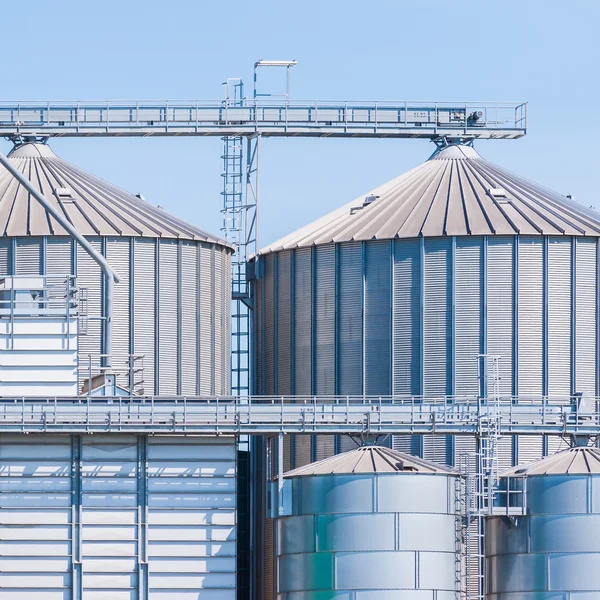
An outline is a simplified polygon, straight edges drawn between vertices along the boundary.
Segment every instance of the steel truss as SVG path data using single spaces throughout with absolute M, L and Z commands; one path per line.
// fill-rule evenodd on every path
M 496 407 L 478 397 L 301 397 L 190 397 L 148 396 L 100 398 L 86 396 L 79 398 L 0 398 L 0 432 L 50 432 L 83 433 L 87 432 L 194 433 L 240 435 L 287 434 L 343 434 L 366 435 L 412 434 L 481 435 L 482 426 L 493 416 L 498 422 L 498 435 L 522 435 L 595 436 L 600 434 L 600 400 L 595 399 L 593 411 L 582 412 L 570 399 L 528 398 L 499 400 Z

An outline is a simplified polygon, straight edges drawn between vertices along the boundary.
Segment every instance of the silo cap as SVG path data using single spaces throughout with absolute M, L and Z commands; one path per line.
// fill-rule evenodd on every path
M 448 474 L 458 473 L 450 467 L 429 461 L 384 447 L 376 446 L 364 446 L 351 451 L 336 455 L 287 472 L 284 477 L 288 478 L 318 475 L 337 475 L 395 473 Z
M 593 447 L 575 447 L 557 453 L 553 455 L 527 465 L 520 465 L 512 468 L 502 474 L 502 477 L 511 477 L 518 476 L 522 477 L 540 475 L 600 475 L 600 449 Z

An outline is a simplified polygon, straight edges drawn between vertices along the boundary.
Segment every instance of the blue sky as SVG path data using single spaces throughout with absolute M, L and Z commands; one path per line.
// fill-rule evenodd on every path
M 596 0 L 488 0 L 380 1 L 375 3 L 307 0 L 301 3 L 232 0 L 228 2 L 127 0 L 92 3 L 68 0 L 30 0 L 11 13 L 9 27 L 3 27 L 2 100 L 152 99 L 221 98 L 224 79 L 241 75 L 250 85 L 253 62 L 259 58 L 298 59 L 292 75 L 292 97 L 331 100 L 528 100 L 530 125 L 528 136 L 521 140 L 479 142 L 476 148 L 489 160 L 600 209 L 598 144 L 600 136 L 598 33 L 600 3 Z M 428 157 L 433 147 L 428 141 L 398 140 L 266 139 L 261 162 L 262 242 L 267 243 L 409 169 Z M 62 157 L 135 193 L 142 192 L 147 200 L 217 234 L 220 226 L 221 144 L 217 138 L 57 140 L 51 145 Z M 6 152 L 11 144 L 1 141 L 0 148 Z

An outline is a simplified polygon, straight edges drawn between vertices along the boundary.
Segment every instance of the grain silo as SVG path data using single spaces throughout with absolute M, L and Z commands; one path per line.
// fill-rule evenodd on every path
M 428 161 L 263 249 L 256 260 L 256 392 L 262 394 L 438 397 L 486 394 L 489 377 L 479 377 L 478 354 L 500 355 L 498 384 L 502 396 L 541 401 L 543 396 L 567 398 L 577 392 L 599 394 L 598 288 L 600 218 L 594 210 L 488 162 L 469 145 L 452 144 L 436 151 Z M 394 437 L 393 448 L 453 466 L 460 452 L 475 449 L 473 438 L 439 436 Z M 286 436 L 285 468 L 295 468 L 347 448 L 345 440 L 327 436 Z M 556 450 L 561 441 L 554 438 L 507 436 L 500 441 L 500 468 L 535 460 Z M 265 527 L 266 571 L 270 570 L 271 529 Z
M 486 531 L 487 599 L 492 600 L 538 598 L 592 599 L 600 596 L 600 497 L 600 453 L 597 448 L 575 447 L 526 466 L 514 468 L 503 474 L 498 498 L 503 507 L 509 506 L 505 516 L 488 517 Z
M 115 303 L 113 319 L 113 368 L 122 369 L 131 355 L 143 356 L 143 370 L 136 383 L 136 392 L 186 395 L 227 393 L 229 389 L 230 248 L 227 244 L 133 195 L 58 158 L 46 144 L 28 143 L 16 147 L 9 155 L 10 160 L 111 264 L 123 281 L 115 287 Z M 106 308 L 106 298 L 100 269 L 82 248 L 75 243 L 57 221 L 4 169 L 0 167 L 0 275 L 76 275 L 78 287 L 84 290 L 86 316 L 82 319 L 79 334 L 79 358 L 81 373 L 85 377 L 90 355 L 95 370 L 106 351 L 102 325 Z
M 383 447 L 362 447 L 285 473 L 284 494 L 288 500 L 284 516 L 277 519 L 278 543 L 278 600 L 305 600 L 316 598 L 397 599 L 454 600 L 457 588 L 457 571 L 460 567 L 460 559 L 457 555 L 457 522 L 460 530 L 461 515 L 455 514 L 457 504 L 454 497 L 458 475 L 451 469 Z
M 90 600 L 179 599 L 234 600 L 236 596 L 237 448 L 234 437 L 130 434 L 108 426 L 105 433 L 87 434 L 0 434 L 0 599 L 7 599 Z M 136 371 L 133 390 L 121 389 L 127 403 L 145 402 L 137 394 L 162 394 L 165 402 L 175 401 L 174 395 L 223 394 L 229 390 L 230 247 L 226 243 L 61 160 L 44 144 L 22 144 L 11 153 L 10 161 L 76 229 L 107 259 L 122 280 L 114 286 L 112 365 L 115 373 L 131 354 L 143 355 L 143 371 Z M 30 377 L 48 373 L 57 352 L 45 337 L 42 349 L 31 347 L 49 323 L 61 326 L 75 366 L 72 395 L 76 395 L 88 376 L 87 357 L 91 354 L 95 369 L 106 350 L 107 293 L 100 269 L 90 256 L 7 170 L 0 169 L 0 337 L 1 383 L 8 373 L 4 366 L 33 356 L 44 364 L 20 364 L 22 376 L 10 388 L 21 387 L 20 397 L 41 394 L 39 385 L 32 393 Z M 63 281 L 76 275 L 77 302 L 61 316 L 53 313 L 38 288 L 54 276 Z M 51 399 L 57 382 L 49 377 L 42 390 Z M 11 308 L 22 296 L 26 299 L 28 314 Z M 14 329 L 23 320 L 35 327 L 28 332 Z M 87 401 L 65 399 L 75 411 Z

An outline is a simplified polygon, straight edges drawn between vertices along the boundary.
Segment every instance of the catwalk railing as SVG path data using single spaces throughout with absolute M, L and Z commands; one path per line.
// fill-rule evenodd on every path
M 519 138 L 527 133 L 527 102 L 432 102 L 410 101 L 384 102 L 366 101 L 362 102 L 306 100 L 261 99 L 243 99 L 238 102 L 218 101 L 61 101 L 0 102 L 0 135 L 13 138 L 45 137 L 130 136 L 179 136 L 183 135 L 224 136 L 250 136 L 258 134 L 263 136 L 435 138 L 439 137 L 494 138 Z
M 245 434 L 275 434 L 280 432 L 294 434 L 480 434 L 491 411 L 485 399 L 464 396 L 423 398 L 419 397 L 193 397 L 145 396 L 99 398 L 85 396 L 76 398 L 0 398 L 0 432 L 103 432 Z M 600 435 L 600 398 L 588 398 L 583 412 L 580 402 L 568 397 L 521 397 L 500 399 L 500 434 Z

